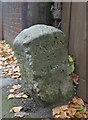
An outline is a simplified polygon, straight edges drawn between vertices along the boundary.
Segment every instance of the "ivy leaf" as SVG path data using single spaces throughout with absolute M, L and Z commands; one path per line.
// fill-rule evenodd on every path
M 75 69 L 74 64 L 70 65 L 70 73 L 73 73 Z
M 69 56 L 69 61 L 70 63 L 75 61 L 73 59 L 69 54 L 68 58 Z
M 84 111 L 84 107 L 81 105 L 79 109 L 76 111 L 83 112 Z
M 75 65 L 74 60 L 69 54 L 68 58 L 70 67 L 70 73 L 73 73 L 75 69 L 74 63 Z

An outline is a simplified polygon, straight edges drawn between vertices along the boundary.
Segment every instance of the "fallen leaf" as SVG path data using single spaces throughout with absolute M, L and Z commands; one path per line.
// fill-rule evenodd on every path
M 76 104 L 80 105 L 84 105 L 84 103 L 82 99 L 77 97 L 73 97 L 72 100 L 73 103 Z
M 13 71 L 16 72 L 20 72 L 20 70 L 18 65 L 17 67 L 15 67 Z M 18 74 L 22 75 L 20 73 Z
M 18 85 L 13 85 L 12 88 L 16 90 L 22 87 L 21 86 L 20 84 L 16 84 Z
M 60 111 L 61 111 L 60 107 L 56 107 L 52 109 L 53 113 L 53 116 L 57 114 L 59 115 Z
M 11 99 L 15 97 L 14 94 L 10 94 L 9 96 L 8 94 L 8 99 Z
M 63 118 L 61 119 L 70 118 L 88 118 L 88 112 L 85 105 L 83 100 L 80 98 L 76 96 L 74 97 L 69 101 L 67 105 L 62 106 L 53 108 L 52 110 L 54 118 Z
M 83 116 L 84 115 L 80 114 L 80 112 L 77 112 L 75 115 L 76 118 L 83 118 Z
M 15 79 L 20 79 L 21 81 L 21 77 L 19 65 L 17 63 L 17 58 L 15 57 L 13 49 L 11 48 L 9 44 L 5 43 L 5 41 L 3 42 L 0 41 L 0 69 L 4 70 L 3 71 L 3 73 L 2 71 L 3 75 L 7 75 L 12 78 Z
M 13 75 L 10 77 L 13 79 L 18 79 L 22 76 L 20 75 L 22 74 L 18 73 Z
M 9 92 L 13 93 L 14 91 L 15 93 L 15 89 L 10 89 Z
M 64 110 L 64 111 L 68 109 L 68 107 L 69 106 L 65 105 L 60 107 L 59 106 L 52 109 L 53 113 L 53 115 L 57 114 L 61 114 L 59 113 Z
M 66 105 L 62 106 L 61 105 L 60 109 L 65 111 L 66 110 L 68 109 L 68 106 Z
M 26 98 L 25 99 L 29 97 L 25 94 L 24 95 L 23 93 L 22 98 Z
M 68 117 L 66 111 L 61 111 L 60 114 L 60 118 L 64 119 L 65 118 L 70 118 L 69 115 Z
M 70 117 L 73 118 L 76 113 L 77 110 L 74 108 L 69 108 L 67 112 Z
M 16 94 L 15 93 L 15 98 L 22 98 L 22 95 L 24 95 L 24 92 Z
M 73 73 L 70 74 L 70 75 L 74 83 L 74 84 L 78 85 L 79 77 L 77 74 Z
M 17 106 L 19 107 L 13 107 L 10 111 L 10 112 L 14 112 L 17 113 L 21 111 L 23 107 L 21 106 Z
M 16 117 L 20 117 L 21 118 L 25 116 L 27 114 L 24 112 L 17 112 L 13 115 Z
M 8 95 L 8 99 L 15 98 L 25 98 L 25 99 L 29 97 L 25 94 L 23 93 L 25 92 L 21 92 L 21 93 L 12 94 Z M 16 89 L 11 89 L 10 92 L 14 92 L 15 90 Z

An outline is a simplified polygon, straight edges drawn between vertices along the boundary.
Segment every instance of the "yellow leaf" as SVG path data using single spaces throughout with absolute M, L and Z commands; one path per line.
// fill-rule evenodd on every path
M 29 97 L 25 94 L 21 96 L 23 97 L 21 98 L 25 98 L 25 99 Z
M 69 55 L 68 58 L 69 58 L 69 62 L 74 62 L 73 58 Z
M 10 94 L 9 96 L 8 94 L 8 99 L 10 99 L 15 97 L 14 94 Z

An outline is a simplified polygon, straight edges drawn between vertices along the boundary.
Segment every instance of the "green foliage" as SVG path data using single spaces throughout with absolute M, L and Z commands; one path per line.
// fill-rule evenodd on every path
M 84 108 L 82 104 L 79 109 L 76 111 L 81 112 L 85 111 L 84 110 Z
M 69 55 L 68 57 L 70 68 L 70 73 L 73 73 L 75 69 L 75 65 L 74 58 L 73 57 Z

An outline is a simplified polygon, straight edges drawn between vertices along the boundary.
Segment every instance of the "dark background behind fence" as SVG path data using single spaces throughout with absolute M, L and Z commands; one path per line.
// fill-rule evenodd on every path
M 61 19 L 62 23 L 61 30 L 65 32 L 66 36 L 66 39 L 68 43 L 69 53 L 70 54 L 76 57 L 76 72 L 79 74 L 80 78 L 78 91 L 78 95 L 84 99 L 84 100 L 88 101 L 87 88 L 88 84 L 86 76 L 87 72 L 86 74 L 86 3 L 68 3 L 70 2 L 62 3 L 62 17 Z M 19 32 L 25 28 L 26 28 L 38 23 L 42 23 L 50 25 L 54 25 L 53 22 L 55 21 L 53 21 L 50 9 L 51 7 L 51 3 L 12 3 L 1 3 L 0 1 L 0 39 L 4 39 L 8 41 L 8 42 L 12 42 Z

